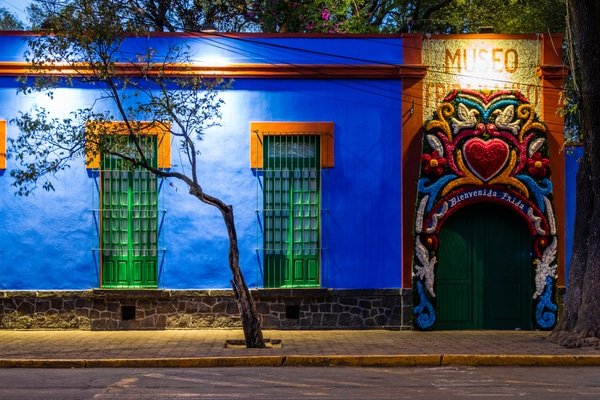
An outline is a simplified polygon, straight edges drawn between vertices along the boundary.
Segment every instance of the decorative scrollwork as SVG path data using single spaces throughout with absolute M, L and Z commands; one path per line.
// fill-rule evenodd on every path
M 552 300 L 553 279 L 551 277 L 547 277 L 544 292 L 540 297 L 536 306 L 536 324 L 542 329 L 548 330 L 553 328 L 557 320 L 557 313 L 558 307 Z
M 419 300 L 418 304 L 413 308 L 413 312 L 415 316 L 415 323 L 418 328 L 423 330 L 430 329 L 433 325 L 436 319 L 436 314 L 433 305 L 429 301 L 425 293 L 421 280 L 416 283 Z

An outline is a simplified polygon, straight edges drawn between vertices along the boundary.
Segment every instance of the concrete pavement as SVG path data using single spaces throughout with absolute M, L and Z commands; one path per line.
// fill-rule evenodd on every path
M 0 330 L 0 367 L 205 367 L 228 366 L 435 366 L 458 365 L 526 365 L 535 366 L 600 365 L 600 349 L 592 348 L 567 349 L 547 341 L 548 332 L 528 331 L 445 331 L 429 332 L 372 330 L 264 331 L 265 338 L 281 339 L 281 347 L 266 349 L 226 348 L 225 341 L 244 339 L 241 330 L 211 330 L 128 331 L 16 331 Z

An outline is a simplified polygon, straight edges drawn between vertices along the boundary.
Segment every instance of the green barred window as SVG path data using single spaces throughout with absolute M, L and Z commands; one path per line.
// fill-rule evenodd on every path
M 269 288 L 292 287 L 318 287 L 320 283 L 320 259 L 321 255 L 320 236 L 320 136 L 304 135 L 278 135 L 276 136 L 264 136 L 263 168 L 264 184 L 263 188 L 264 220 L 264 287 Z
M 158 235 L 157 180 L 156 175 L 140 167 L 132 167 L 130 163 L 118 157 L 102 154 L 100 176 L 101 184 L 100 214 L 101 226 L 101 263 L 102 267 L 101 282 L 103 288 L 157 288 L 157 270 L 158 260 L 157 243 Z M 157 137 L 149 135 L 139 136 L 138 140 L 150 165 L 157 166 Z M 110 140 L 112 145 L 122 153 L 136 155 L 137 151 L 131 139 L 124 135 L 107 135 L 103 140 Z

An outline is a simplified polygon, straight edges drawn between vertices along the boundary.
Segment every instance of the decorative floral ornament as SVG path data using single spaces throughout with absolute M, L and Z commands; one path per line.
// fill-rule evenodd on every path
M 413 313 L 415 326 L 420 329 L 430 329 L 435 324 L 438 302 L 435 291 L 436 269 L 446 267 L 443 259 L 438 267 L 440 232 L 448 218 L 462 208 L 478 202 L 497 203 L 514 211 L 526 220 L 531 236 L 531 266 L 535 275 L 535 285 L 531 294 L 535 311 L 534 322 L 540 329 L 551 329 L 557 319 L 557 308 L 555 303 L 557 272 L 557 232 L 552 197 L 551 172 L 547 147 L 547 129 L 537 116 L 533 105 L 520 93 L 514 90 L 478 91 L 467 89 L 457 89 L 450 92 L 437 107 L 434 115 L 425 124 L 422 144 L 420 174 L 417 186 L 416 213 L 414 232 L 413 282 L 415 293 Z
M 463 148 L 463 157 L 472 172 L 483 181 L 487 182 L 497 175 L 503 170 L 509 159 L 510 151 L 509 145 L 501 139 L 491 139 L 484 141 L 478 137 L 474 137 L 465 142 Z
M 426 138 L 431 147 L 440 155 L 438 156 L 444 156 L 444 148 L 442 142 L 434 135 L 429 134 L 431 135 L 426 135 Z
M 542 156 L 541 152 L 535 152 L 527 161 L 527 170 L 529 174 L 537 177 L 542 178 L 546 177 L 548 173 L 549 159 Z
M 534 240 L 534 244 L 533 249 L 536 256 L 540 259 L 542 258 L 542 254 L 544 249 L 548 246 L 548 241 L 547 236 L 539 236 Z
M 414 267 L 415 275 L 419 280 L 424 282 L 425 288 L 429 294 L 433 297 L 435 297 L 435 294 L 433 286 L 435 278 L 434 276 L 434 272 L 436 261 L 436 257 L 431 257 L 427 248 L 423 245 L 418 236 L 416 239 L 416 254 L 419 261 Z
M 553 237 L 551 244 L 544 250 L 541 259 L 534 260 L 535 267 L 535 281 L 536 289 L 533 298 L 535 299 L 542 294 L 546 286 L 548 277 L 553 278 L 557 278 L 557 269 L 556 260 L 557 242 L 556 237 Z
M 546 141 L 546 139 L 544 138 L 535 138 L 529 145 L 528 150 L 527 148 L 528 156 L 530 157 L 540 149 Z
M 544 200 L 550 232 L 551 235 L 556 235 L 556 222 L 553 209 L 552 204 L 549 198 L 545 196 L 544 195 Z
M 421 202 L 418 208 L 416 217 L 415 226 L 415 230 L 417 234 L 421 234 L 423 227 L 423 219 L 425 211 L 425 208 L 427 204 L 429 196 L 425 195 L 421 200 Z
M 446 158 L 440 156 L 437 151 L 434 151 L 430 154 L 423 154 L 421 158 L 422 166 L 424 174 L 428 175 L 439 176 L 443 174 L 447 162 Z
M 449 207 L 447 202 L 444 202 L 441 208 L 438 212 L 434 213 L 431 218 L 431 222 L 430 226 L 427 227 L 425 231 L 430 234 L 436 231 L 439 220 L 444 217 L 444 216 L 447 212 Z
M 436 236 L 434 235 L 428 235 L 424 237 L 423 243 L 428 249 L 437 250 L 438 246 L 438 240 Z

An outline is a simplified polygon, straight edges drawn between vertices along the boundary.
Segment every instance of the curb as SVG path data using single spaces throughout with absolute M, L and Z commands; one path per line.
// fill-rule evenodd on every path
M 441 362 L 441 366 L 540 366 L 544 367 L 561 366 L 600 366 L 600 355 L 577 356 L 573 355 L 481 355 L 453 354 L 443 356 Z
M 406 367 L 429 366 L 440 366 L 442 355 L 436 354 L 429 354 L 427 355 L 336 355 L 326 356 L 302 355 L 291 355 L 286 357 L 282 366 L 321 367 L 349 366 L 352 367 Z
M 0 368 L 167 368 L 236 367 L 399 367 L 434 367 L 457 366 L 538 366 L 542 367 L 571 366 L 600 366 L 600 355 L 579 356 L 569 355 L 504 355 L 484 354 L 480 355 L 466 354 L 426 354 L 422 355 L 308 355 L 273 356 L 216 357 L 178 358 L 99 359 L 0 359 Z

